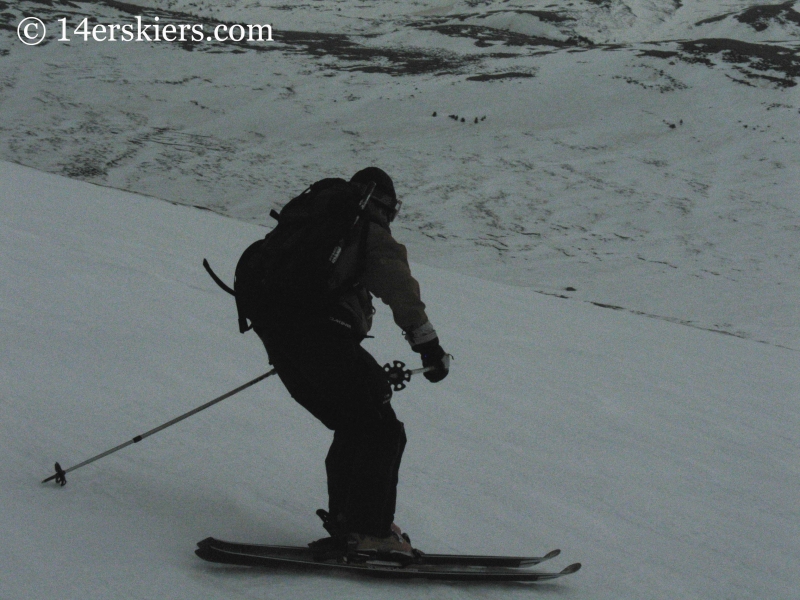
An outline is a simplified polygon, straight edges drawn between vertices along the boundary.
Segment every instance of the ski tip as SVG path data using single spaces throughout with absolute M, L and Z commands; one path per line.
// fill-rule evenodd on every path
M 575 563 L 568 566 L 562 570 L 559 574 L 562 575 L 568 575 L 576 572 L 581 569 L 582 565 L 581 563 Z
M 196 556 L 206 561 L 213 562 L 218 562 L 217 556 L 212 548 L 205 546 L 201 546 L 196 548 L 194 552 Z
M 216 539 L 212 537 L 208 537 L 196 543 L 199 548 L 204 548 L 209 546 L 212 545 L 215 540 Z
M 522 567 L 534 566 L 546 561 L 550 560 L 560 555 L 561 551 L 560 549 L 556 549 L 551 551 L 540 557 L 529 558 L 525 558 L 520 560 L 519 566 Z

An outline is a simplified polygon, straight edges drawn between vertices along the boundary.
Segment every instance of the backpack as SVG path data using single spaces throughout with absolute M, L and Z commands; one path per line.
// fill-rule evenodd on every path
M 338 178 L 329 178 L 316 182 L 298 196 L 289 201 L 279 214 L 272 210 L 271 215 L 278 220 L 277 226 L 262 239 L 250 245 L 241 256 L 235 269 L 234 290 L 239 318 L 239 326 L 242 333 L 259 324 L 265 323 L 271 315 L 288 316 L 307 316 L 317 314 L 332 306 L 346 289 L 353 286 L 360 273 L 354 272 L 343 282 L 334 277 L 334 269 L 343 250 L 358 239 L 361 246 L 359 255 L 363 254 L 367 220 L 363 218 L 367 204 L 375 187 L 374 183 L 365 188 Z

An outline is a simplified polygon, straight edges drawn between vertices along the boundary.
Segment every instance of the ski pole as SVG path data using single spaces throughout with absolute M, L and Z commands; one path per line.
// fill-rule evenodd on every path
M 247 383 L 218 397 L 211 401 L 165 423 L 151 430 L 136 436 L 130 440 L 67 469 L 62 469 L 58 462 L 55 463 L 55 473 L 41 482 L 44 483 L 54 480 L 62 486 L 66 485 L 66 473 L 73 471 L 140 441 L 181 421 L 210 407 L 215 404 L 224 400 L 276 373 L 276 369 L 272 369 Z
M 405 363 L 396 359 L 391 366 L 388 362 L 383 367 L 389 381 L 395 391 L 403 390 L 406 386 L 406 382 L 410 381 L 412 375 L 427 372 L 437 368 L 433 365 L 414 369 L 405 369 Z

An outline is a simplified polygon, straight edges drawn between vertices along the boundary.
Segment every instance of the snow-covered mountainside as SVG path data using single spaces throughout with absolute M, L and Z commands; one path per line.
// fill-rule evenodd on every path
M 274 377 L 141 442 L 69 474 L 66 487 L 40 483 L 57 459 L 66 468 L 145 432 L 265 372 L 265 352 L 253 334 L 239 335 L 233 303 L 207 276 L 200 263 L 204 256 L 228 280 L 240 250 L 265 231 L 257 225 L 0 162 L 0 337 L 4 354 L 0 366 L 0 532 L 0 599 L 9 600 L 60 598 L 73 600 L 304 598 L 531 598 L 531 594 L 595 600 L 796 598 L 800 543 L 798 419 L 800 376 L 797 352 L 575 302 L 413 263 L 442 342 L 455 358 L 450 376 L 436 386 L 415 377 L 392 401 L 410 436 L 400 478 L 398 520 L 421 550 L 525 554 L 563 548 L 554 568 L 582 560 L 581 572 L 556 584 L 492 586 L 378 582 L 342 577 L 227 568 L 206 564 L 192 554 L 196 541 L 209 537 L 301 545 L 324 534 L 313 513 L 326 502 L 323 460 L 331 434 L 293 402 Z M 417 361 L 382 306 L 369 348 L 379 360 Z
M 392 173 L 405 204 L 397 231 L 422 263 L 579 301 L 588 302 L 800 350 L 798 163 L 800 2 L 634 0 L 398 2 L 156 0 L 75 2 L 19 0 L 0 3 L 0 157 L 38 169 L 209 209 L 247 221 L 269 225 L 269 212 L 322 176 L 346 176 L 373 163 Z M 272 24 L 274 42 L 98 42 L 73 33 L 87 16 L 91 25 L 120 23 L 169 24 Z M 35 15 L 50 27 L 50 35 L 38 46 L 24 46 L 16 37 L 17 24 Z M 64 43 L 60 18 L 68 27 Z

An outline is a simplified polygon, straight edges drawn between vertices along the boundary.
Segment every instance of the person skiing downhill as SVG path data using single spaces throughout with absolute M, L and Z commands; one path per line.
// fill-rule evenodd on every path
M 318 511 L 330 536 L 310 544 L 311 549 L 321 554 L 344 551 L 371 554 L 413 556 L 413 548 L 394 523 L 399 468 L 406 443 L 404 425 L 398 419 L 390 403 L 392 389 L 384 369 L 360 344 L 371 328 L 373 312 L 372 296 L 379 298 L 391 308 L 395 323 L 401 328 L 413 351 L 420 354 L 423 366 L 433 368 L 423 374 L 430 382 L 439 382 L 448 375 L 449 360 L 425 311 L 418 282 L 412 277 L 405 247 L 393 238 L 390 226 L 400 207 L 391 177 L 376 166 L 358 171 L 349 181 L 361 190 L 375 184 L 364 214 L 363 230 L 343 248 L 333 276 L 349 283 L 323 311 L 310 314 L 290 309 L 274 310 L 252 326 L 265 345 L 269 360 L 292 397 L 334 433 L 325 462 L 329 500 L 328 511 Z

